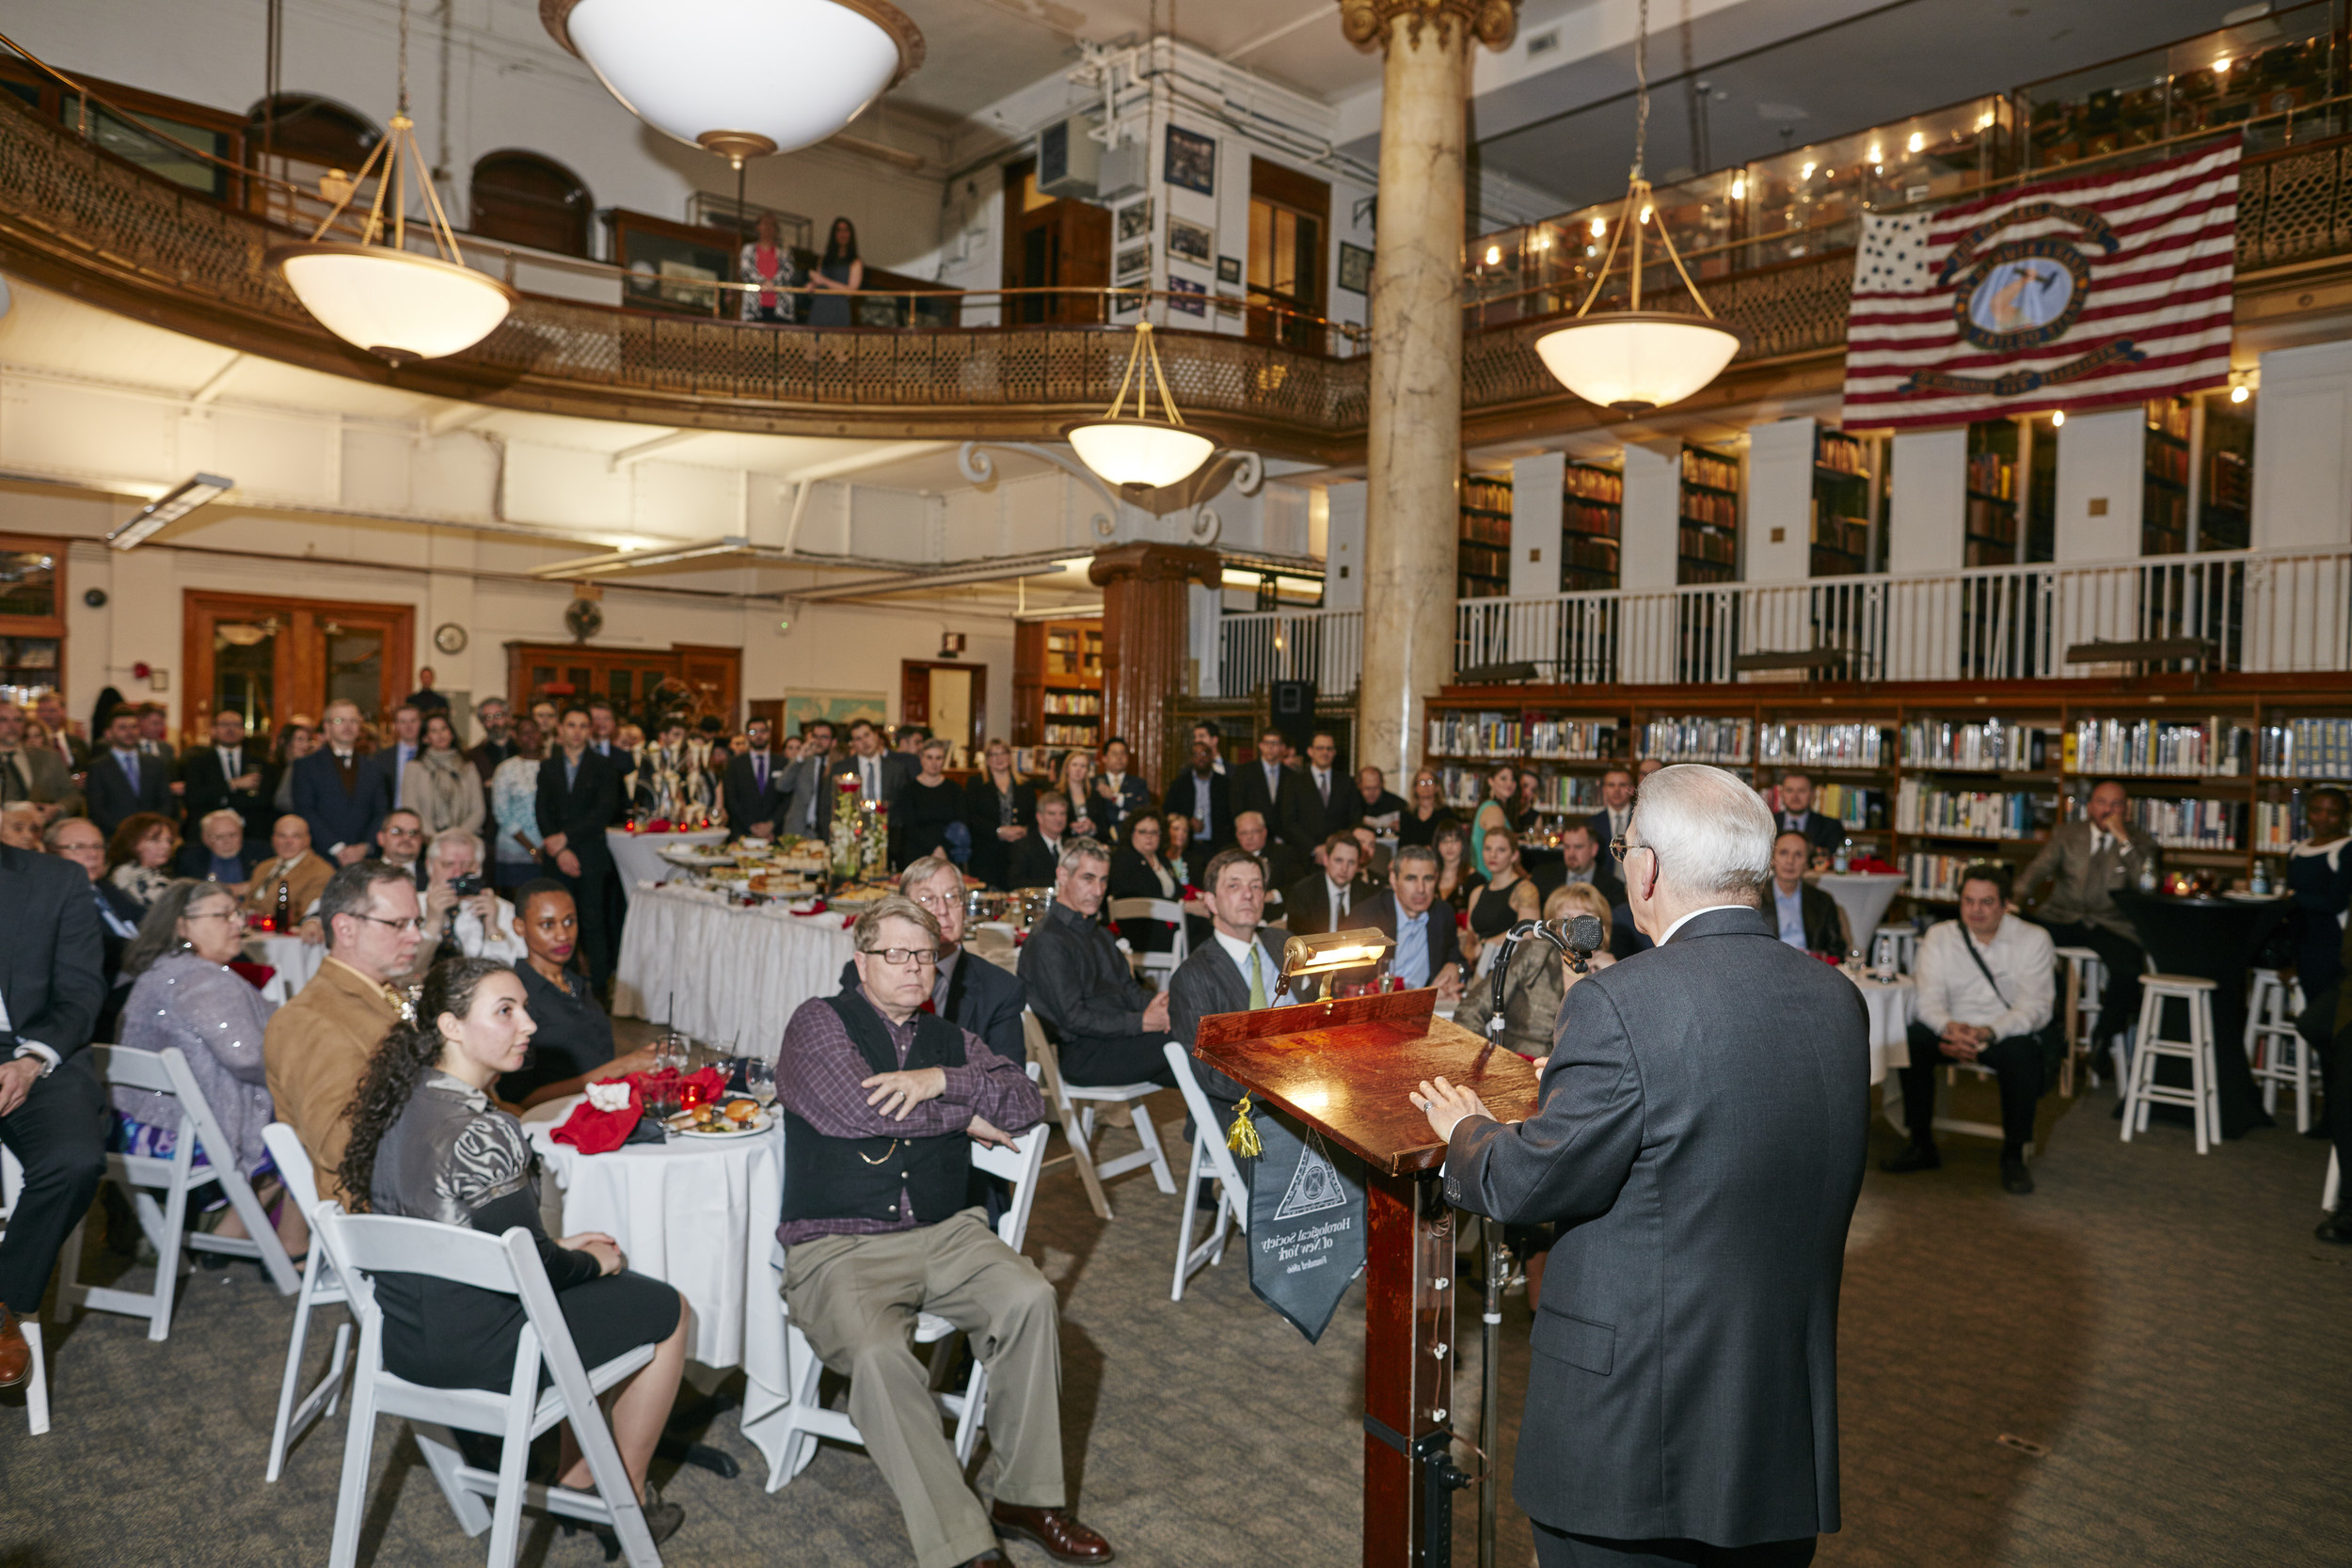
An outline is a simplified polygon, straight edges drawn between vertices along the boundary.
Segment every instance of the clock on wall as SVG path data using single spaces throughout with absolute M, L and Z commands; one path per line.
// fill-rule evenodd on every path
M 584 642 L 599 631 L 603 624 L 603 615 L 599 605 L 593 600 L 574 599 L 567 606 L 564 615 L 564 625 L 577 641 Z
M 462 653 L 468 645 L 469 638 L 466 628 L 454 623 L 445 623 L 437 628 L 433 635 L 434 644 L 442 655 L 453 656 Z

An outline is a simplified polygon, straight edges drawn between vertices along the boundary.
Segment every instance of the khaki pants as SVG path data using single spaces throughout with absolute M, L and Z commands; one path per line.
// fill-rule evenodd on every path
M 987 1224 L 983 1211 L 972 1208 L 934 1226 L 886 1234 L 823 1236 L 788 1248 L 782 1291 L 793 1321 L 827 1367 L 850 1378 L 849 1413 L 902 1508 L 919 1568 L 953 1568 L 998 1545 L 991 1522 L 962 1475 L 912 1341 L 917 1313 L 926 1309 L 963 1329 L 988 1371 L 986 1420 L 999 1463 L 995 1497 L 1013 1506 L 1059 1508 L 1065 1501 L 1059 1411 L 1058 1302 L 1055 1291 L 1029 1259 L 1007 1247 Z

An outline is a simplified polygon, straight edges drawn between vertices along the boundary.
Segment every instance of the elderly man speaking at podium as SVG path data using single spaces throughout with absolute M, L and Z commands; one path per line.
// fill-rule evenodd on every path
M 1770 872 L 1774 824 L 1757 795 L 1727 771 L 1686 764 L 1664 768 L 1642 784 L 1629 826 L 1616 844 L 1633 917 L 1656 949 L 1571 980 L 1532 1118 L 1500 1125 L 1474 1095 L 1438 1078 L 1412 1096 L 1448 1146 L 1444 1195 L 1453 1205 L 1511 1223 L 1558 1222 L 1560 1231 L 1531 1337 L 1531 1368 L 1513 1497 L 1533 1519 L 1541 1568 L 1641 1565 L 1797 1565 L 1812 1561 L 1817 1533 L 1839 1528 L 1835 1343 L 1843 1249 L 1865 1164 L 1868 1071 L 1866 1011 L 1856 990 L 1833 968 L 1777 941 L 1757 899 Z

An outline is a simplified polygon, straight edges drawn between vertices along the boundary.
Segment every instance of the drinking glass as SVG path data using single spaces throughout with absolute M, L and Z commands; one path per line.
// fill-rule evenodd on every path
M 752 1057 L 745 1060 L 743 1073 L 745 1086 L 750 1096 L 765 1109 L 773 1105 L 777 1094 L 775 1063 L 763 1058 Z

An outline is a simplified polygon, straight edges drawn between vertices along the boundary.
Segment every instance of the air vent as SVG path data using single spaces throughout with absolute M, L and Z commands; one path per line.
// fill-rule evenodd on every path
M 1530 36 L 1526 40 L 1525 55 L 1532 61 L 1556 52 L 1560 46 L 1560 31 L 1555 27 Z

